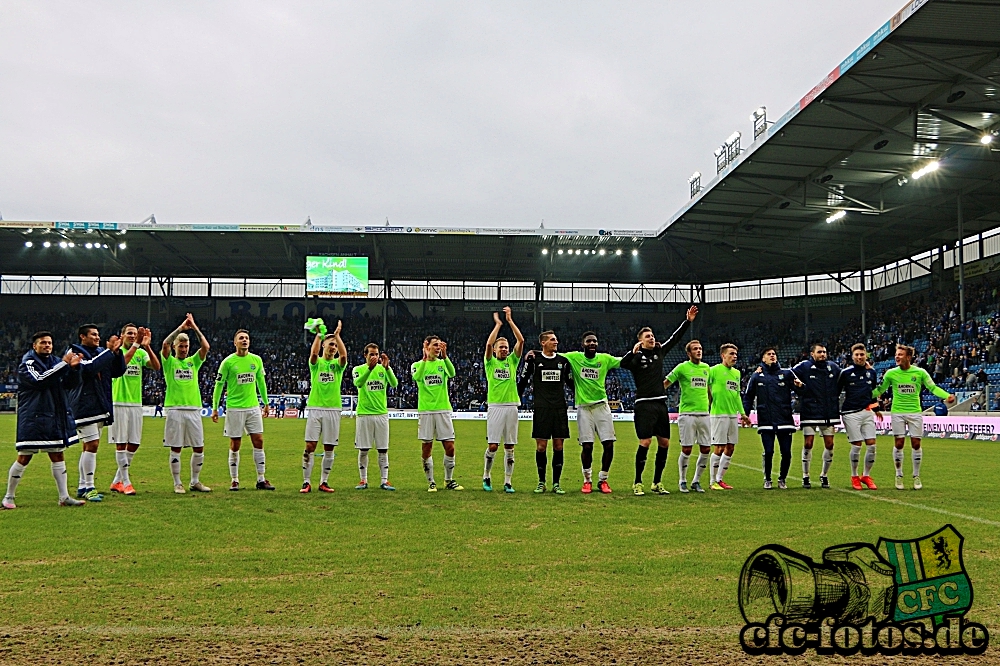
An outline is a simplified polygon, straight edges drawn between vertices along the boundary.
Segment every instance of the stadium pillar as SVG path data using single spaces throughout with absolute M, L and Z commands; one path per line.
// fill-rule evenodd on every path
M 958 258 L 959 292 L 960 320 L 964 325 L 966 319 L 965 304 L 964 277 L 964 233 L 962 203 L 962 197 L 960 192 L 957 197 L 957 213 L 958 235 Z
M 866 327 L 866 313 L 865 270 L 865 257 L 864 238 L 862 235 L 860 243 L 860 259 L 861 267 L 860 276 L 861 280 L 860 284 L 861 306 L 861 330 L 862 336 L 865 336 L 867 332 Z
M 391 283 L 389 278 L 387 275 L 384 281 L 384 288 L 383 311 L 382 316 L 383 320 L 382 343 L 381 349 L 385 352 L 387 344 L 387 327 L 388 309 L 389 297 L 391 290 Z
M 805 266 L 804 285 L 804 326 L 805 344 L 807 348 L 810 343 L 809 336 L 809 309 L 808 300 L 809 296 L 808 285 L 808 262 Z

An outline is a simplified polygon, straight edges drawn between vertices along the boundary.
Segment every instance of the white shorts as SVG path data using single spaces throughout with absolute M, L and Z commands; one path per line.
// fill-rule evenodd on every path
M 418 439 L 424 442 L 428 442 L 436 440 L 441 441 L 453 441 L 455 438 L 455 433 L 452 421 L 452 414 L 449 412 L 426 412 L 418 414 Z
M 711 444 L 712 438 L 710 433 L 711 429 L 709 414 L 685 414 L 683 413 L 678 415 L 678 427 L 680 435 L 681 447 L 708 446 Z
M 487 414 L 487 443 L 508 446 L 513 446 L 517 444 L 518 426 L 518 405 L 510 404 L 489 404 Z
M 355 434 L 355 448 L 362 450 L 369 450 L 373 448 L 380 451 L 387 450 L 389 445 L 389 419 L 388 414 L 378 414 L 376 415 L 358 415 L 356 419 Z
M 174 448 L 199 448 L 204 447 L 204 439 L 203 424 L 200 408 L 181 408 L 171 407 L 166 409 L 164 428 L 164 438 L 163 443 L 165 447 Z
M 588 443 L 611 441 L 615 441 L 616 437 L 611 410 L 607 402 L 601 402 L 585 406 L 581 406 L 577 408 L 578 439 L 581 444 Z
M 139 445 L 141 442 L 143 413 L 141 405 L 127 404 L 114 404 L 114 422 L 109 428 L 109 442 L 115 444 L 128 444 Z
M 908 429 L 910 437 L 923 438 L 923 415 L 920 413 L 892 413 L 891 418 L 892 432 L 894 437 L 900 438 L 906 436 Z
M 854 412 L 842 415 L 842 421 L 849 443 L 857 443 L 868 440 L 874 440 L 877 434 L 874 413 L 869 410 L 862 410 L 858 412 Z
M 224 435 L 231 438 L 240 438 L 245 434 L 263 434 L 263 422 L 261 410 L 258 406 L 253 408 L 239 409 L 227 409 L 225 416 Z
M 814 436 L 819 435 L 823 437 L 834 436 L 837 428 L 833 425 L 822 425 L 818 424 L 814 425 L 804 425 L 802 427 L 802 431 L 805 436 Z
M 93 423 L 77 427 L 77 433 L 81 444 L 96 440 L 100 440 L 103 427 L 103 424 Z
M 710 415 L 711 436 L 712 444 L 716 446 L 721 446 L 729 444 L 733 445 L 738 444 L 739 435 L 738 418 L 736 415 Z
M 312 407 L 309 411 L 305 432 L 305 442 L 321 442 L 325 446 L 337 446 L 339 441 L 341 410 L 336 408 L 328 409 Z

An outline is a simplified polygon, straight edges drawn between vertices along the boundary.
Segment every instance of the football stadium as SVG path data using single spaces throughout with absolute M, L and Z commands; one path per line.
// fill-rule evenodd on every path
M 654 229 L 375 225 L 174 223 L 0 219 L 0 430 L 7 484 L 0 513 L 0 662 L 7 664 L 409 664 L 884 663 L 1000 663 L 1000 501 L 992 492 L 1000 462 L 1000 1 L 913 0 L 890 17 L 782 115 L 762 107 L 714 152 L 716 172 L 691 175 L 689 200 Z

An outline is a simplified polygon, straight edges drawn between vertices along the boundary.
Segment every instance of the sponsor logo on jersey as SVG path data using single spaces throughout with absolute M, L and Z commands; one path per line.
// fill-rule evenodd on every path
M 329 372 L 320 372 L 318 374 L 320 383 L 333 383 L 337 382 L 335 373 Z
M 739 391 L 739 382 L 732 380 L 726 380 L 726 388 L 731 391 Z
M 255 374 L 250 372 L 246 373 L 237 373 L 237 384 L 242 385 L 253 384 L 255 381 Z
M 424 380 L 425 385 L 430 386 L 439 386 L 443 384 L 443 377 L 440 375 L 434 374 L 432 375 L 425 375 Z
M 692 376 L 690 379 L 690 384 L 691 388 L 701 389 L 705 389 L 708 385 L 707 378 L 702 376 Z
M 125 376 L 141 376 L 141 366 L 137 364 L 129 364 L 126 368 Z
M 557 370 L 550 370 L 543 369 L 541 372 L 541 381 L 546 382 L 557 382 L 561 381 L 561 372 Z
M 494 379 L 503 381 L 504 380 L 509 380 L 511 376 L 510 373 L 509 368 L 503 367 L 499 368 L 495 368 L 493 373 Z
M 901 395 L 914 395 L 917 393 L 915 385 L 911 384 L 897 384 L 897 389 Z
M 383 381 L 370 379 L 366 383 L 366 387 L 368 391 L 373 392 L 383 391 L 386 390 L 386 385 Z
M 176 368 L 174 372 L 174 379 L 177 381 L 189 381 L 193 379 L 193 373 L 191 369 L 185 368 Z
M 583 367 L 580 371 L 581 376 L 583 379 L 594 380 L 599 380 L 600 374 L 599 369 L 594 368 Z

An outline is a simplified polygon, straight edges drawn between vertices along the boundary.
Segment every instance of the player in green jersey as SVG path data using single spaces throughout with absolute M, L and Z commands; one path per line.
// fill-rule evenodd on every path
M 314 455 L 319 439 L 323 440 L 324 450 L 319 491 L 329 493 L 334 491 L 327 483 L 335 457 L 335 448 L 339 442 L 340 423 L 342 407 L 341 384 L 347 361 L 347 349 L 341 337 L 342 320 L 338 322 L 333 334 L 326 334 L 326 327 L 320 319 L 310 351 L 309 361 L 310 379 L 310 390 L 307 402 L 308 418 L 305 430 L 305 448 L 303 456 L 303 484 L 300 493 L 311 493 L 311 475 L 314 464 Z
M 365 363 L 354 368 L 352 372 L 353 382 L 358 391 L 358 400 L 355 433 L 355 446 L 358 450 L 358 462 L 360 481 L 356 489 L 363 490 L 368 488 L 367 474 L 370 449 L 375 448 L 378 454 L 381 481 L 380 489 L 393 492 L 395 488 L 389 483 L 388 472 L 389 421 L 387 402 L 387 388 L 398 386 L 398 380 L 390 366 L 389 357 L 380 351 L 377 344 L 370 343 L 364 347 Z
M 680 399 L 678 421 L 679 436 L 681 444 L 681 453 L 678 457 L 679 481 L 679 490 L 683 493 L 689 492 L 687 481 L 687 471 L 689 464 L 689 459 L 695 445 L 699 446 L 700 451 L 693 480 L 689 489 L 698 492 L 704 492 L 700 482 L 701 475 L 708 466 L 710 455 L 710 428 L 708 385 L 709 366 L 702 361 L 703 348 L 699 340 L 692 340 L 684 347 L 689 359 L 678 365 L 669 373 L 664 381 L 665 389 L 676 382 L 680 387 Z
M 208 355 L 210 348 L 207 338 L 203 335 L 195 322 L 192 314 L 188 313 L 185 319 L 162 343 L 160 355 L 166 388 L 164 403 L 166 410 L 164 429 L 164 446 L 170 449 L 169 460 L 175 493 L 184 494 L 185 490 L 180 480 L 181 456 L 182 448 L 190 447 L 192 451 L 190 462 L 191 480 L 189 488 L 195 492 L 211 492 L 210 488 L 199 481 L 204 461 L 204 435 L 201 415 L 202 403 L 199 380 L 199 371 Z M 190 356 L 190 336 L 182 331 L 189 329 L 199 344 L 198 353 Z
M 126 372 L 122 377 L 112 379 L 112 394 L 115 413 L 115 420 L 109 430 L 109 441 L 115 444 L 118 471 L 109 490 L 127 495 L 136 495 L 128 474 L 131 462 L 141 442 L 142 426 L 142 371 L 144 367 L 156 371 L 161 369 L 160 360 L 150 347 L 152 335 L 151 330 L 129 323 L 121 328 Z
M 598 352 L 598 337 L 593 331 L 586 331 L 581 338 L 583 351 L 572 351 L 564 354 L 573 372 L 575 401 L 577 412 L 578 435 L 581 446 L 581 461 L 584 481 L 581 493 L 588 494 L 592 492 L 592 475 L 593 453 L 595 439 L 600 439 L 603 448 L 601 470 L 599 474 L 598 490 L 606 495 L 612 492 L 608 482 L 610 467 L 613 461 L 616 436 L 605 384 L 608 371 L 620 367 L 621 358 Z
M 516 340 L 512 354 L 507 338 L 497 337 L 503 324 L 498 314 L 494 313 L 494 327 L 487 339 L 484 357 L 484 369 L 488 386 L 487 401 L 488 405 L 487 420 L 487 448 L 485 453 L 483 487 L 484 491 L 492 491 L 491 471 L 495 455 L 500 445 L 504 445 L 505 463 L 505 473 L 504 492 L 513 494 L 512 477 L 514 465 L 514 448 L 517 442 L 519 395 L 517 389 L 517 369 L 523 352 L 524 338 L 512 318 L 511 307 L 504 307 L 503 312 Z
M 234 335 L 235 352 L 224 359 L 218 370 L 213 395 L 212 421 L 218 423 L 220 400 L 224 389 L 226 394 L 226 409 L 224 434 L 230 438 L 229 462 L 231 477 L 230 491 L 239 491 L 239 469 L 241 440 L 244 433 L 250 435 L 257 474 L 256 490 L 275 490 L 265 477 L 265 459 L 263 433 L 263 418 L 269 414 L 269 405 L 262 358 L 249 352 L 250 336 L 248 330 L 240 329 Z
M 895 355 L 896 367 L 889 370 L 884 375 L 880 384 L 873 392 L 873 396 L 877 398 L 887 391 L 892 391 L 891 416 L 892 429 L 895 440 L 893 455 L 895 467 L 895 487 L 900 490 L 904 489 L 903 470 L 905 438 L 908 430 L 910 435 L 913 484 L 915 490 L 921 489 L 920 470 L 922 459 L 921 439 L 923 434 L 923 421 L 921 401 L 921 391 L 925 388 L 936 396 L 945 400 L 949 406 L 956 402 L 955 396 L 938 387 L 925 369 L 912 365 L 915 350 L 911 346 L 897 345 Z
M 437 492 L 433 469 L 432 446 L 435 439 L 441 441 L 445 453 L 444 458 L 446 489 L 458 491 L 465 489 L 453 479 L 455 465 L 454 430 L 452 419 L 452 409 L 448 389 L 448 381 L 455 376 L 455 367 L 447 355 L 447 343 L 435 335 L 428 335 L 423 342 L 423 359 L 411 364 L 411 376 L 418 386 L 418 438 L 422 444 L 423 467 L 429 484 L 428 492 Z
M 722 344 L 720 349 L 721 363 L 710 368 L 708 377 L 709 385 L 711 438 L 714 449 L 710 459 L 710 487 L 714 490 L 729 490 L 733 487 L 724 482 L 723 478 L 730 464 L 739 435 L 738 430 L 738 421 L 747 427 L 751 424 L 742 403 L 741 388 L 741 373 L 735 366 L 738 356 L 738 348 L 733 343 Z

